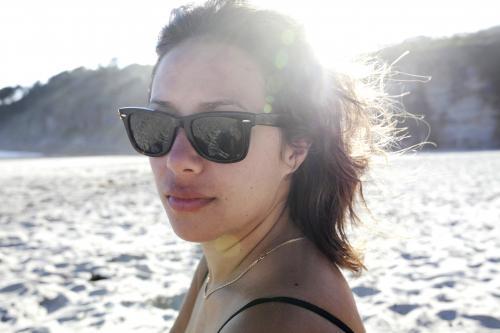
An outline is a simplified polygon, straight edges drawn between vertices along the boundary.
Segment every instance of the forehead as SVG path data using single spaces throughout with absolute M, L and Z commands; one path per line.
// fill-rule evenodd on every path
M 261 112 L 265 102 L 264 81 L 262 73 L 259 67 L 248 54 L 236 47 L 225 44 L 211 42 L 191 41 L 177 46 L 166 54 L 159 63 L 152 85 L 151 100 L 162 101 L 174 105 L 179 112 L 188 114 L 198 110 L 199 105 L 222 100 L 235 102 L 249 111 L 254 112 Z

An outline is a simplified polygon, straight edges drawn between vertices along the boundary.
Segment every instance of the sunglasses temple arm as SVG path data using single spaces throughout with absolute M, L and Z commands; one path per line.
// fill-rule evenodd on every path
M 278 123 L 279 115 L 275 114 L 256 114 L 255 119 L 255 124 L 257 125 L 261 125 L 274 126 L 278 125 Z

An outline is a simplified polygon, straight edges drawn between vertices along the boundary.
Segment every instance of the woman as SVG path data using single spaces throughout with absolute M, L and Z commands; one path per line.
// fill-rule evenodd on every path
M 370 154 L 380 149 L 388 112 L 356 95 L 352 80 L 321 68 L 299 26 L 287 17 L 274 12 L 254 9 L 235 1 L 212 1 L 198 8 L 183 7 L 173 12 L 170 23 L 163 29 L 157 48 L 158 60 L 153 73 L 149 108 L 121 108 L 120 113 L 133 146 L 141 153 L 149 156 L 159 195 L 174 231 L 182 239 L 201 244 L 204 255 L 197 268 L 172 332 L 365 332 L 352 294 L 340 268 L 360 273 L 364 267 L 360 256 L 350 245 L 345 232 L 348 223 L 357 221 L 354 206 L 356 195 L 362 194 L 360 177 L 367 168 Z

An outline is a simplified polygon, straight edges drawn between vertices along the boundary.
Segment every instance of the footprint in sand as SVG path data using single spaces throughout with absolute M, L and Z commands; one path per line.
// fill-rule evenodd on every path
M 480 325 L 487 328 L 498 329 L 500 329 L 500 320 L 494 317 L 485 315 L 462 315 L 462 317 L 479 321 Z
M 380 290 L 373 288 L 363 286 L 360 286 L 352 288 L 352 290 L 357 296 L 362 297 L 371 296 L 380 293 Z
M 404 315 L 405 315 L 417 308 L 421 307 L 420 306 L 419 304 L 397 304 L 390 306 L 389 309 L 399 314 Z
M 450 321 L 454 320 L 457 316 L 457 312 L 454 310 L 442 310 L 436 314 L 440 319 Z

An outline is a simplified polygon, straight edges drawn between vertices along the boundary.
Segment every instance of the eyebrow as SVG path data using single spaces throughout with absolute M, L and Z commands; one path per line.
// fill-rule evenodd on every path
M 176 108 L 173 104 L 173 103 L 166 101 L 156 100 L 152 99 L 148 104 L 149 108 L 150 107 L 154 104 L 160 106 L 163 112 L 164 111 L 178 112 Z
M 229 99 L 223 99 L 219 100 L 200 103 L 197 108 L 198 111 L 211 111 L 221 106 L 236 106 L 246 111 L 249 111 L 242 104 L 236 101 Z M 176 108 L 174 104 L 168 101 L 158 100 L 154 99 L 150 101 L 149 105 L 154 104 L 159 106 L 166 111 L 174 112 L 179 114 L 178 108 Z

